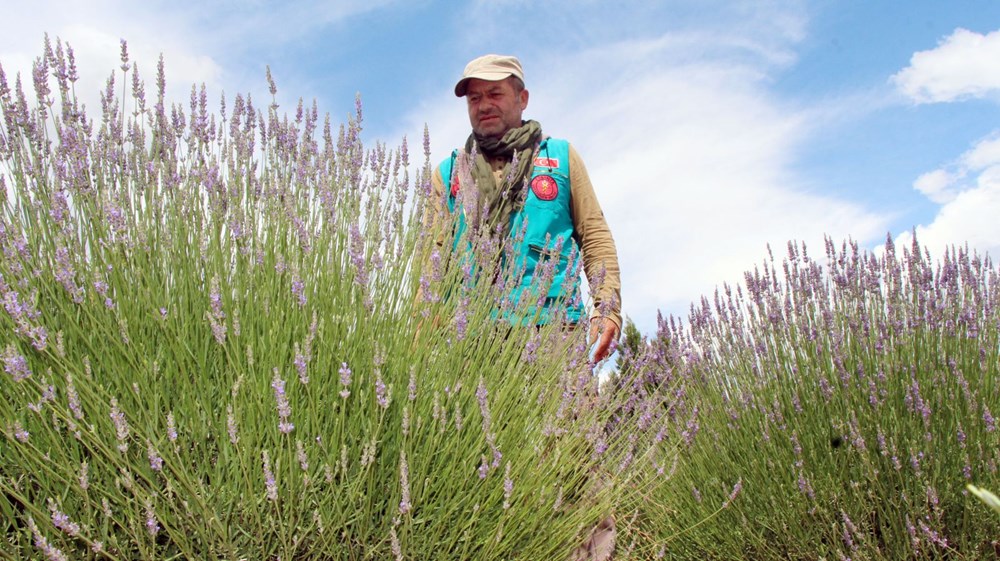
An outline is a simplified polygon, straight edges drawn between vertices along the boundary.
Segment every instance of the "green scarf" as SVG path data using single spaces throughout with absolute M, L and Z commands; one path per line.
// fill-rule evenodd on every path
M 536 120 L 523 121 L 520 127 L 507 131 L 501 139 L 480 137 L 472 133 L 465 144 L 465 154 L 476 154 L 475 161 L 470 170 L 478 191 L 479 210 L 485 206 L 487 210 L 485 223 L 493 233 L 499 230 L 501 235 L 509 234 L 511 214 L 523 203 L 522 191 L 525 181 L 529 179 L 533 169 L 534 154 L 542 138 L 541 126 Z M 501 175 L 502 181 L 499 185 L 487 158 L 495 159 L 501 157 L 509 160 Z M 511 163 L 516 163 L 516 169 L 511 170 Z

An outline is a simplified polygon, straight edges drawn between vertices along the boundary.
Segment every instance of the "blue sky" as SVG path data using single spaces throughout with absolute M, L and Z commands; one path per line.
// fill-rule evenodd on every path
M 77 91 L 95 101 L 103 80 L 117 66 L 119 38 L 127 39 L 133 58 L 151 83 L 159 53 L 165 56 L 170 97 L 183 102 L 192 83 L 206 83 L 212 99 L 245 91 L 266 100 L 265 65 L 270 65 L 279 88 L 278 101 L 289 110 L 301 96 L 339 121 L 352 111 L 357 92 L 365 107 L 365 140 L 397 145 L 405 134 L 415 149 L 427 124 L 435 162 L 464 140 L 469 130 L 463 102 L 450 92 L 467 60 L 490 51 L 520 56 L 531 96 L 525 116 L 539 120 L 547 133 L 570 139 L 584 157 L 617 242 L 622 263 L 624 311 L 646 332 L 654 330 L 657 310 L 685 318 L 689 305 L 725 282 L 734 283 L 766 257 L 768 243 L 780 257 L 789 239 L 806 243 L 815 257 L 822 254 L 824 235 L 877 251 L 888 234 L 906 244 L 912 229 L 936 257 L 950 244 L 968 244 L 979 252 L 1000 256 L 1000 4 L 994 0 L 908 1 L 678 0 L 640 2 L 483 0 L 462 3 L 412 0 L 193 2 L 95 0 L 80 2 L 0 0 L 6 26 L 0 38 L 0 61 L 9 76 L 28 69 L 40 50 L 44 32 L 70 42 L 77 52 L 82 78 Z

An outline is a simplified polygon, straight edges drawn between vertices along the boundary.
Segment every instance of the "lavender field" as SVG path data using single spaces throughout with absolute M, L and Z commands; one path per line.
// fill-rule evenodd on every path
M 80 107 L 72 47 L 47 38 L 31 77 L 6 76 L 0 60 L 0 250 L 0 332 L 5 374 L 0 379 L 0 559 L 565 559 L 596 523 L 613 513 L 618 530 L 616 559 L 989 559 L 1000 555 L 1000 518 L 966 488 L 1000 489 L 1000 447 L 994 414 L 1000 413 L 1000 277 L 992 262 L 961 247 L 933 257 L 916 245 L 873 253 L 831 239 L 819 261 L 798 244 L 693 306 L 689 318 L 661 318 L 657 334 L 626 338 L 616 371 L 598 392 L 582 332 L 553 324 L 527 329 L 496 317 L 532 317 L 535 302 L 506 299 L 511 246 L 485 232 L 467 231 L 453 248 L 434 244 L 427 135 L 420 164 L 412 161 L 408 144 L 363 146 L 363 105 L 341 126 L 303 100 L 287 115 L 273 101 L 278 87 L 267 73 L 272 100 L 212 93 L 195 85 L 184 103 L 165 99 L 166 65 L 161 58 L 150 89 L 123 41 L 120 66 L 111 73 L 98 110 Z M 535 294 L 548 293 L 544 273 Z
M 650 531 L 671 540 L 670 558 L 918 559 L 929 558 L 982 559 L 998 555 L 998 518 L 968 493 L 967 484 L 996 488 L 1000 449 L 994 412 L 1000 403 L 998 344 L 1000 275 L 990 261 L 957 247 L 935 262 L 917 244 L 897 251 L 890 238 L 879 258 L 851 244 L 828 241 L 822 263 L 808 256 L 806 248 L 791 242 L 780 264 L 772 256 L 735 288 L 726 286 L 692 308 L 688 325 L 664 319 L 649 352 L 626 359 L 639 372 L 655 361 L 658 369 L 684 377 L 683 415 L 688 418 L 678 450 L 680 469 L 653 493 L 660 512 L 649 521 Z M 741 497 L 715 517 L 712 509 L 735 477 L 741 477 Z

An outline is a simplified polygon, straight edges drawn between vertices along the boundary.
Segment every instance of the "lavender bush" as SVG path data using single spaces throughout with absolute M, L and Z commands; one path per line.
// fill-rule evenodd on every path
M 269 71 L 270 103 L 223 95 L 213 111 L 205 87 L 193 87 L 187 106 L 166 101 L 164 62 L 159 63 L 152 97 L 122 41 L 121 67 L 109 76 L 96 118 L 81 108 L 74 91 L 77 71 L 71 46 L 46 39 L 43 55 L 35 61 L 31 102 L 18 75 L 12 86 L 0 65 L 0 194 L 0 299 L 0 339 L 5 373 L 0 380 L 0 503 L 5 555 L 16 557 L 131 559 L 189 558 L 264 559 L 561 559 L 622 498 L 650 490 L 646 479 L 604 467 L 647 465 L 663 440 L 662 414 L 651 415 L 643 431 L 610 431 L 608 396 L 596 397 L 581 333 L 558 327 L 520 328 L 495 319 L 497 307 L 515 315 L 531 313 L 532 302 L 504 303 L 502 270 L 491 260 L 474 264 L 472 254 L 435 245 L 427 230 L 430 166 L 426 161 L 413 178 L 407 145 L 363 147 L 361 104 L 339 131 L 301 100 L 291 116 L 279 114 Z M 455 247 L 497 243 L 472 236 Z
M 648 555 L 679 559 L 981 559 L 1000 554 L 996 518 L 967 493 L 966 484 L 997 488 L 1000 439 L 994 414 L 1000 409 L 1000 275 L 990 260 L 962 248 L 951 248 L 938 263 L 916 243 L 900 252 L 889 237 L 882 256 L 860 251 L 856 244 L 827 242 L 825 265 L 808 256 L 804 245 L 791 244 L 780 266 L 773 257 L 745 277 L 745 284 L 724 288 L 692 308 L 687 328 L 673 318 L 661 319 L 657 338 L 625 357 L 625 364 L 655 376 L 683 379 L 670 406 L 678 443 L 678 469 L 638 505 L 639 525 L 650 538 Z M 638 378 L 617 384 L 632 391 L 644 382 Z

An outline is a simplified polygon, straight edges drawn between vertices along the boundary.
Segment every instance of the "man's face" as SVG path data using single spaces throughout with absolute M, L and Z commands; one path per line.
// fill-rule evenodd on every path
M 511 79 L 496 81 L 489 81 L 478 79 L 470 79 L 467 85 L 466 96 L 469 115 L 473 131 L 479 136 L 501 138 L 507 131 L 522 126 L 522 113 L 528 103 L 528 91 L 524 89 L 517 91 Z

